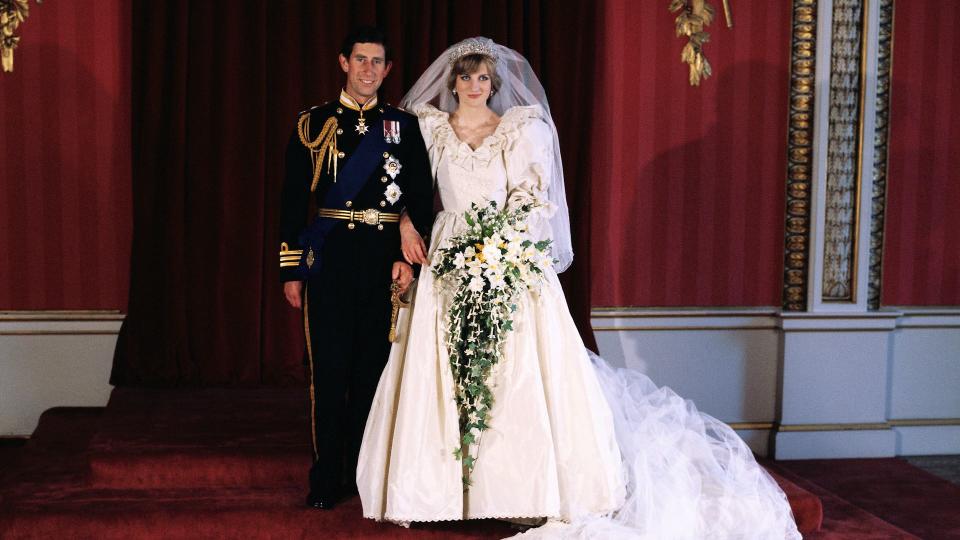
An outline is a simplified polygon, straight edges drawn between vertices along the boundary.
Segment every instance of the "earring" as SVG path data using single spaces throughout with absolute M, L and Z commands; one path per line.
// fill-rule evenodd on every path
M 454 88 L 452 91 L 453 95 L 457 95 L 457 92 Z
M 492 89 L 490 95 L 490 97 L 492 97 L 496 94 L 496 90 L 494 89 Z

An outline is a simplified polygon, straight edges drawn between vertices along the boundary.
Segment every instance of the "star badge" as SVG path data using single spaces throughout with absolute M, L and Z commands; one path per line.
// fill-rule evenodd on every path
M 387 174 L 394 180 L 400 172 L 402 166 L 397 158 L 389 154 L 384 153 L 386 154 L 385 161 L 383 167 Z
M 384 194 L 384 198 L 392 205 L 396 204 L 402 194 L 402 192 L 399 187 L 395 182 L 391 182 L 386 188 Z

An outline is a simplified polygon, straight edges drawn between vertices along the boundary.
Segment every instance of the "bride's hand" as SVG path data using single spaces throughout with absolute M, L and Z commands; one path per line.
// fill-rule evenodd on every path
M 400 218 L 401 249 L 405 260 L 410 264 L 418 264 L 425 265 L 430 263 L 426 257 L 426 248 L 423 239 L 413 225 L 407 213 L 405 211 Z

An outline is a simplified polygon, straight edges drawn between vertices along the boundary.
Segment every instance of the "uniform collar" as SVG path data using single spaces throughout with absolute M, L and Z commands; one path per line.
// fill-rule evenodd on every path
M 378 104 L 378 96 L 374 96 L 361 106 L 357 101 L 344 90 L 342 90 L 340 96 L 339 101 L 343 106 L 355 111 L 363 112 L 371 109 Z

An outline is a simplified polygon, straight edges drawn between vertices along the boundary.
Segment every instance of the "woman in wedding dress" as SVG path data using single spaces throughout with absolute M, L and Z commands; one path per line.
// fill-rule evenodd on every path
M 536 204 L 526 226 L 533 240 L 551 239 L 554 266 L 545 270 L 540 285 L 520 294 L 500 360 L 486 378 L 494 397 L 486 427 L 471 448 L 476 458 L 465 486 L 465 465 L 453 452 L 462 446 L 461 420 L 445 332 L 452 294 L 425 265 L 410 309 L 401 314 L 400 339 L 393 347 L 368 417 L 356 475 L 365 518 L 401 523 L 488 518 L 546 518 L 546 525 L 524 532 L 524 538 L 799 538 L 785 496 L 730 427 L 702 413 L 668 389 L 659 389 L 641 373 L 614 369 L 585 349 L 569 313 L 557 275 L 571 263 L 572 251 L 557 134 L 542 87 L 523 56 L 486 38 L 472 38 L 452 46 L 432 64 L 400 104 L 418 115 L 443 208 L 434 222 L 427 254 L 431 254 L 468 228 L 464 215 L 472 204 L 493 201 L 506 210 Z

